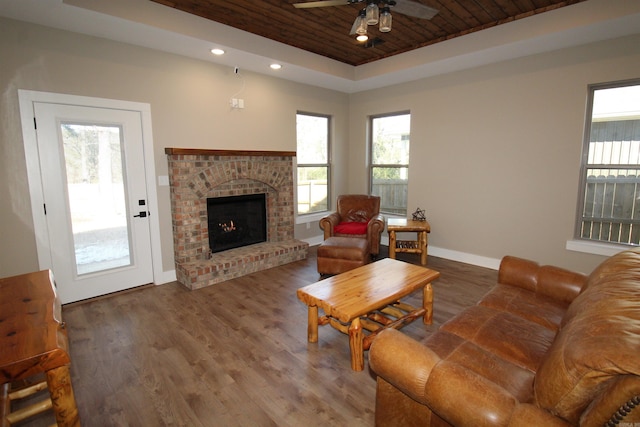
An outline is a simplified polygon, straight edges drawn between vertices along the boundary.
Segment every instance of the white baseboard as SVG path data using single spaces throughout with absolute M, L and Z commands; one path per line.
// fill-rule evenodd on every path
M 429 245 L 428 250 L 429 255 L 450 260 L 464 263 L 472 265 L 491 269 L 498 270 L 501 260 L 452 250 L 441 248 L 435 246 Z M 313 246 L 321 244 L 324 239 L 322 235 L 311 238 L 302 240 Z M 381 244 L 388 246 L 388 236 L 381 236 Z
M 440 248 L 429 245 L 428 248 L 428 254 L 437 257 L 459 262 L 481 267 L 498 270 L 500 265 L 501 260 L 467 253 Z
M 501 260 L 452 250 L 441 248 L 432 245 L 428 245 L 428 254 L 437 257 L 472 265 L 491 269 L 498 270 L 500 265 Z M 381 236 L 381 244 L 388 246 L 389 243 L 388 236 Z
M 177 280 L 176 271 L 174 270 L 171 270 L 167 271 L 159 272 L 158 275 L 154 276 L 154 284 L 156 285 L 160 285 L 176 281 Z
M 324 237 L 323 235 L 319 235 L 311 238 L 305 239 L 300 239 L 303 241 L 308 243 L 310 247 L 311 246 L 314 246 L 319 245 L 324 241 Z

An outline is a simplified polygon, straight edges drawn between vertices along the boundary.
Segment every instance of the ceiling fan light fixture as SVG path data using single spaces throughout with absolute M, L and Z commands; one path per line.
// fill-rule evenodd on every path
M 379 8 L 375 0 L 368 0 L 366 8 L 366 21 L 368 25 L 374 25 L 378 24 L 379 18 Z
M 367 28 L 366 13 L 365 9 L 364 9 L 360 11 L 355 23 L 355 33 L 359 35 L 366 35 L 367 33 Z
M 356 37 L 356 39 L 357 41 L 362 42 L 366 42 L 368 39 L 368 35 L 366 34 L 361 34 Z
M 390 32 L 392 27 L 392 16 L 390 12 L 390 8 L 386 6 L 384 7 L 383 7 L 380 14 L 379 23 L 379 31 L 382 32 Z

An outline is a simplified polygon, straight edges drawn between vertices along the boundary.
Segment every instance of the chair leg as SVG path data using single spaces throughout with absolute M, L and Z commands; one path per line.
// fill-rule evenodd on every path
M 10 411 L 10 402 L 8 394 L 9 390 L 9 382 L 4 384 L 0 385 L 0 427 L 8 427 L 9 425 L 8 421 L 6 418 Z
M 0 399 L 3 405 L 0 407 L 1 421 L 0 425 L 3 427 L 8 427 L 24 421 L 33 416 L 52 409 L 52 401 L 48 396 L 42 400 L 24 407 L 11 411 L 11 402 L 30 397 L 42 391 L 47 390 L 47 381 L 41 381 L 34 384 L 28 384 L 24 386 L 20 385 L 18 389 L 11 389 L 11 383 L 3 384 L 0 390 Z

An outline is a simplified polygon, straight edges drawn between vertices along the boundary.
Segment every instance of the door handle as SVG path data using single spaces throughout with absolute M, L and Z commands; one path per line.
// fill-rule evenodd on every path
M 143 218 L 147 217 L 148 213 L 145 211 L 140 211 L 138 215 L 134 215 L 134 217 L 139 217 Z

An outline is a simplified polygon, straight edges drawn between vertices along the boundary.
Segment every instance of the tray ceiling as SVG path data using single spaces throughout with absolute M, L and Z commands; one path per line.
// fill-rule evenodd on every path
M 357 66 L 430 45 L 453 38 L 578 3 L 584 0 L 400 0 L 405 2 L 412 1 L 437 9 L 439 13 L 429 20 L 416 18 L 405 15 L 391 9 L 393 20 L 392 31 L 382 34 L 376 26 L 368 26 L 369 42 L 357 42 L 354 35 L 349 35 L 353 22 L 365 3 L 350 4 L 344 0 L 344 5 L 313 8 L 294 8 L 293 3 L 304 3 L 308 0 L 151 0 L 151 1 L 304 50 L 351 65 Z

